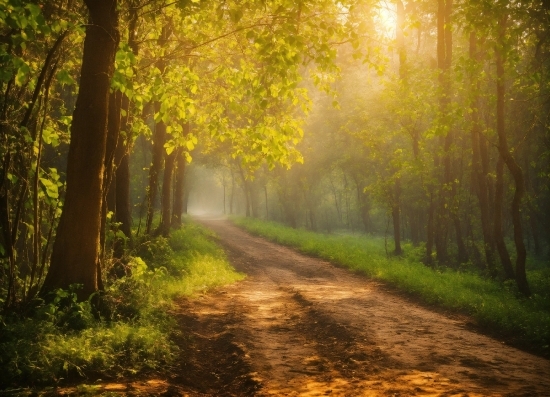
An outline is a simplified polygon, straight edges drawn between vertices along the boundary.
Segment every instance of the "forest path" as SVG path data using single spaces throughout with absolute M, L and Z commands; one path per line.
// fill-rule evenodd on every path
M 325 261 L 301 255 L 290 249 L 250 235 L 224 220 L 203 220 L 199 221 L 216 232 L 234 267 L 248 276 L 244 281 L 219 289 L 195 299 L 182 299 L 177 315 L 184 335 L 191 335 L 182 361 L 187 363 L 173 382 L 196 391 L 186 395 L 211 395 L 304 396 L 327 395 L 350 396 L 550 396 L 550 362 L 466 329 L 464 321 L 453 319 L 419 306 L 384 290 L 378 283 L 337 267 Z

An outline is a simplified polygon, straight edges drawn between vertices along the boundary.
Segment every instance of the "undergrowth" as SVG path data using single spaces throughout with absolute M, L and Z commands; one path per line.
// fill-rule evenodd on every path
M 21 306 L 19 313 L 4 313 L 0 315 L 0 389 L 58 384 L 68 380 L 113 379 L 147 371 L 158 371 L 168 368 L 176 358 L 177 350 L 170 337 L 175 328 L 175 321 L 167 314 L 176 296 L 189 295 L 219 285 L 227 284 L 242 278 L 228 263 L 222 250 L 214 243 L 210 232 L 194 223 L 187 223 L 168 238 L 143 239 L 135 244 L 136 248 L 127 259 L 127 275 L 117 279 L 113 278 L 106 280 L 105 290 L 100 297 L 100 305 L 91 305 L 96 296 L 85 302 L 78 302 L 76 298 L 76 286 L 70 291 L 59 290 L 46 300 L 39 299 Z
M 527 276 L 533 293 L 530 298 L 524 298 L 518 291 L 514 282 L 488 279 L 468 269 L 430 268 L 421 263 L 419 254 L 420 248 L 405 244 L 404 249 L 406 253 L 404 257 L 386 256 L 383 239 L 360 236 L 348 236 L 326 235 L 287 227 L 276 223 L 247 218 L 234 218 L 232 222 L 254 234 L 262 236 L 281 244 L 293 247 L 307 254 L 323 258 L 389 284 L 414 295 L 427 303 L 470 315 L 482 326 L 504 337 L 512 339 L 515 343 L 548 357 L 550 353 L 550 268 L 539 266 L 527 271 Z

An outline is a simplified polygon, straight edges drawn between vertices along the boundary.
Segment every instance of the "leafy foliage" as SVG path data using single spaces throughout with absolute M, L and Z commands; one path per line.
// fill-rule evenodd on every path
M 76 295 L 77 285 L 70 291 L 58 290 L 44 301 L 36 300 L 30 304 L 24 313 L 1 316 L 0 332 L 2 336 L 0 344 L 0 389 L 17 386 L 34 386 L 45 384 L 58 384 L 68 380 L 99 377 L 106 378 L 121 377 L 165 368 L 176 358 L 177 348 L 169 338 L 175 327 L 174 320 L 166 314 L 175 296 L 188 295 L 219 285 L 233 282 L 243 277 L 231 268 L 220 248 L 216 246 L 211 233 L 192 223 L 186 223 L 184 227 L 173 234 L 169 241 L 161 237 L 149 242 L 148 247 L 154 247 L 155 254 L 160 254 L 160 263 L 151 258 L 146 262 L 139 257 L 132 257 L 128 265 L 130 269 L 129 275 L 109 282 L 101 298 L 100 312 L 94 311 L 91 302 L 95 297 L 91 297 L 89 301 L 79 302 Z

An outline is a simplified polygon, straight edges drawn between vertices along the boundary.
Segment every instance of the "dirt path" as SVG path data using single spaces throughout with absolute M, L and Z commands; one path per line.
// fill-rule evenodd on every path
M 246 280 L 192 300 L 182 300 L 178 316 L 183 328 L 183 335 L 191 335 L 185 342 L 188 346 L 181 360 L 188 363 L 171 382 L 181 385 L 180 393 L 190 395 L 268 395 L 308 396 L 323 395 L 358 396 L 550 396 L 550 362 L 507 346 L 488 337 L 468 331 L 463 322 L 451 319 L 418 306 L 388 292 L 376 283 L 320 260 L 303 256 L 291 250 L 252 236 L 222 220 L 204 220 L 204 224 L 217 232 L 234 266 L 248 275 Z

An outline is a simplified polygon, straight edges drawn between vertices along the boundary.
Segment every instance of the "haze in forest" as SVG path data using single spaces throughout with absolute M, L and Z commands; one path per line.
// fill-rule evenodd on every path
M 417 285 L 432 285 L 421 277 L 473 277 L 487 302 L 479 303 L 475 289 L 458 293 L 472 301 L 451 304 L 432 290 L 424 300 L 469 313 L 507 335 L 520 335 L 532 349 L 548 349 L 549 326 L 534 326 L 548 317 L 550 246 L 550 9 L 547 1 L 379 0 L 228 0 L 223 2 L 207 0 L 50 0 L 46 1 L 0 0 L 0 327 L 11 335 L 6 357 L 19 358 L 15 340 L 63 340 L 71 331 L 87 332 L 106 320 L 125 329 L 116 335 L 157 335 L 170 352 L 169 341 L 152 323 L 152 302 L 167 302 L 174 297 L 146 295 L 181 290 L 182 285 L 235 282 L 239 277 L 215 246 L 215 238 L 194 223 L 193 216 L 228 217 L 232 222 L 293 232 L 312 238 L 350 237 L 364 248 L 376 245 L 388 263 L 411 264 Z M 50 357 L 30 343 L 23 372 L 6 375 L 14 385 L 35 375 L 31 357 Z M 43 365 L 45 383 L 58 379 L 66 364 Z M 194 266 L 199 248 L 216 254 Z M 487 298 L 489 289 L 498 292 L 500 298 Z M 492 312 L 480 314 L 480 306 L 490 306 Z M 70 371 L 80 374 L 80 366 L 75 364 Z

